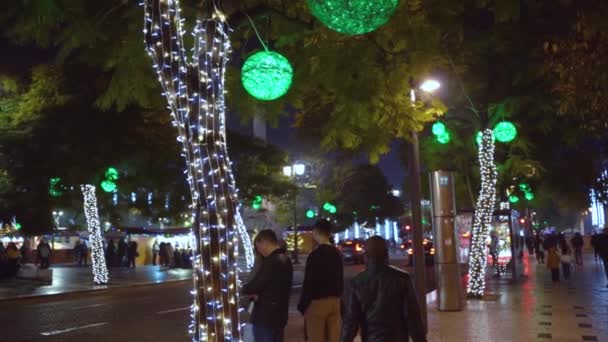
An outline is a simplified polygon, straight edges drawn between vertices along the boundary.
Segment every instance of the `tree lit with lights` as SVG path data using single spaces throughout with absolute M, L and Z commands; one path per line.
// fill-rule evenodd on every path
M 178 0 L 146 0 L 145 5 L 145 23 L 144 33 L 147 53 L 152 60 L 178 134 L 177 140 L 182 144 L 182 155 L 186 162 L 186 176 L 190 188 L 194 221 L 193 230 L 196 248 L 193 257 L 194 302 L 191 308 L 191 323 L 189 329 L 194 341 L 239 341 L 241 337 L 239 313 L 238 268 L 237 264 L 238 250 L 237 232 L 245 234 L 237 208 L 237 190 L 227 149 L 225 110 L 225 79 L 226 65 L 230 51 L 229 30 L 224 15 L 214 2 L 206 18 L 197 20 L 193 30 L 194 46 L 191 57 L 187 54 L 183 41 L 185 30 Z

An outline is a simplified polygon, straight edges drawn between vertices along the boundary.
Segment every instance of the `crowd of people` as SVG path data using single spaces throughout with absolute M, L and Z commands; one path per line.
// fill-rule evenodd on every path
M 191 259 L 193 254 L 193 250 L 190 246 L 182 247 L 180 249 L 179 243 L 175 243 L 175 246 L 168 242 L 161 242 L 155 241 L 152 248 L 153 254 L 153 265 L 159 264 L 164 267 L 187 268 L 192 268 L 192 263 Z
M 562 233 L 552 233 L 544 234 L 538 233 L 532 238 L 527 240 L 527 243 L 530 255 L 535 255 L 536 259 L 539 264 L 545 264 L 551 273 L 551 278 L 553 282 L 559 282 L 561 277 L 566 280 L 570 279 L 573 270 L 583 265 L 583 260 L 582 253 L 584 244 L 584 240 L 581 234 L 577 232 L 569 239 Z M 596 262 L 601 262 L 604 266 L 607 279 L 608 279 L 608 227 L 601 233 L 595 232 L 591 237 L 591 244 L 594 250 Z
M 121 237 L 116 244 L 115 244 L 113 239 L 108 239 L 106 244 L 104 245 L 104 249 L 106 261 L 106 265 L 109 267 L 125 267 L 133 269 L 136 267 L 136 260 L 139 255 L 137 242 L 132 240 L 128 241 Z
M 367 268 L 350 282 L 347 299 L 343 299 L 344 285 L 342 257 L 339 250 L 330 243 L 332 228 L 330 221 L 320 219 L 314 226 L 312 233 L 317 246 L 309 255 L 306 264 L 304 281 L 298 307 L 305 320 L 307 340 L 318 342 L 352 342 L 360 329 L 363 342 L 406 341 L 410 338 L 415 342 L 427 341 L 419 305 L 412 281 L 408 273 L 389 266 L 388 243 L 379 236 L 371 237 L 366 243 Z M 254 243 L 260 258 L 249 281 L 241 289 L 251 299 L 250 318 L 254 342 L 283 342 L 283 332 L 288 320 L 289 300 L 292 285 L 293 271 L 291 260 L 271 229 L 257 233 Z
M 15 242 L 8 242 L 5 247 L 4 242 L 0 242 L 0 278 L 15 277 L 17 274 L 21 265 L 32 262 L 33 261 L 39 264 L 40 268 L 45 269 L 49 267 L 50 263 L 51 247 L 45 239 L 41 239 L 36 249 L 35 254 L 31 251 L 27 243 L 23 242 L 19 248 Z

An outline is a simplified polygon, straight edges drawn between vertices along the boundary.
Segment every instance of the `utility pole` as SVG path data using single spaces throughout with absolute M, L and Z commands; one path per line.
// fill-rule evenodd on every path
M 419 149 L 418 136 L 417 132 L 412 132 L 411 139 L 409 146 L 409 152 L 410 180 L 411 188 L 410 195 L 412 214 L 413 246 L 414 275 L 415 287 L 423 321 L 426 331 L 428 330 L 427 319 L 426 294 L 425 264 L 423 240 L 422 212 L 421 203 L 421 189 L 420 168 Z

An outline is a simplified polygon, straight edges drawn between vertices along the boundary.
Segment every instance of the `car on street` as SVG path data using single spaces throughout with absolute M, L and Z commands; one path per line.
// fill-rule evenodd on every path
M 351 262 L 355 264 L 364 264 L 364 252 L 365 254 L 364 242 L 360 240 L 347 240 L 339 243 L 338 248 L 341 252 L 343 256 L 344 262 Z
M 431 240 L 425 238 L 423 241 L 423 245 L 425 258 L 425 264 L 428 266 L 434 265 L 435 249 Z M 412 240 L 408 240 L 400 245 L 400 249 L 405 250 L 408 255 L 408 265 L 413 267 L 413 256 L 414 252 Z

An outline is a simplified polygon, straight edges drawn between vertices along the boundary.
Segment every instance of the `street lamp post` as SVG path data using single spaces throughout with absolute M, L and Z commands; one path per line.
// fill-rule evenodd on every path
M 297 177 L 302 177 L 305 173 L 306 169 L 305 165 L 300 163 L 296 163 L 291 166 L 284 166 L 283 171 L 284 175 L 288 177 L 293 178 L 296 184 L 296 190 L 293 197 L 293 217 L 294 239 L 294 248 L 292 256 L 293 262 L 295 264 L 299 264 L 298 246 L 299 230 L 297 224 L 297 196 L 299 188 L 297 182 Z
M 426 331 L 427 327 L 426 290 L 426 276 L 424 251 L 423 242 L 423 233 L 421 199 L 420 159 L 419 154 L 419 148 L 418 133 L 412 130 L 409 148 L 409 157 L 410 180 L 411 188 L 410 197 L 412 208 L 413 251 L 415 285 L 424 325 Z M 441 85 L 437 80 L 427 80 L 419 85 L 419 89 L 427 93 L 431 93 L 439 89 Z M 410 95 L 413 107 L 417 99 L 416 86 L 412 80 Z

